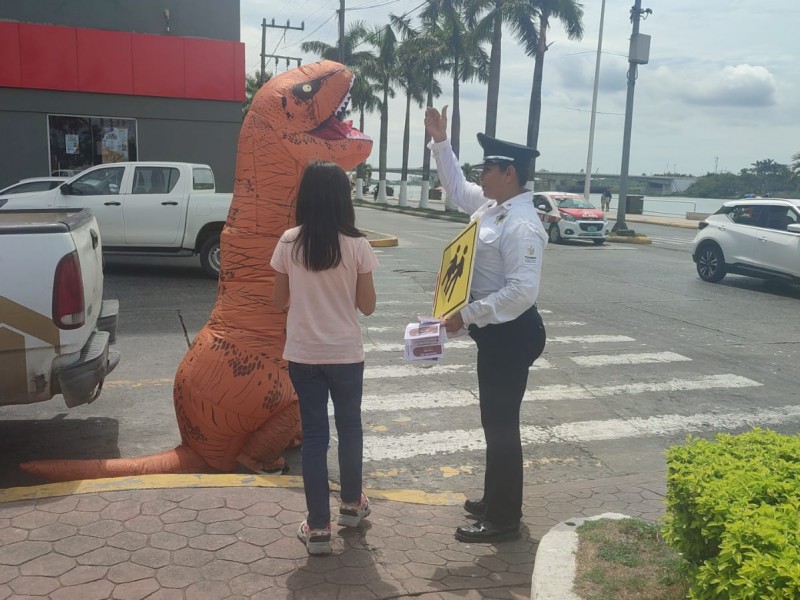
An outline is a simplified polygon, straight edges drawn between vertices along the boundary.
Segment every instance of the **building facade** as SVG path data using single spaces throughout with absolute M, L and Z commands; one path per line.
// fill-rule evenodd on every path
M 238 0 L 0 0 L 0 127 L 5 143 L 0 146 L 0 188 L 24 177 L 74 173 L 92 165 L 125 160 L 168 160 L 210 164 L 214 171 L 218 191 L 232 192 L 245 86 L 244 46 L 240 41 L 240 9 Z

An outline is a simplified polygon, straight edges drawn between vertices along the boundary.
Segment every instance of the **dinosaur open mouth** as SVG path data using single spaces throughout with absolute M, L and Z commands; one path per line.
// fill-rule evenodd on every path
M 357 129 L 352 127 L 352 120 L 343 120 L 346 114 L 346 110 L 351 98 L 350 93 L 347 93 L 333 114 L 316 128 L 308 133 L 320 139 L 330 140 L 353 139 L 369 139 L 369 136 L 367 136 Z

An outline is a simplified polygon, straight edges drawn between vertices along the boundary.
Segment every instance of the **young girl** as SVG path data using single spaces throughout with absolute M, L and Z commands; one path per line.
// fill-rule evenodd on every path
M 308 513 L 298 532 L 298 538 L 306 544 L 309 554 L 330 554 L 331 536 L 327 456 L 329 438 L 328 395 L 332 399 L 338 436 L 338 453 L 341 483 L 341 502 L 338 525 L 355 527 L 370 513 L 369 502 L 362 490 L 362 458 L 363 442 L 361 418 L 364 355 L 357 309 L 366 316 L 373 313 L 377 302 L 371 273 L 379 265 L 363 233 L 356 228 L 348 177 L 340 167 L 330 162 L 314 162 L 307 167 L 300 183 L 296 205 L 296 226 L 284 233 L 276 247 L 270 264 L 276 272 L 273 303 L 278 307 L 288 307 L 287 336 L 283 357 L 289 361 L 289 374 L 299 398 L 303 433 L 302 468 Z

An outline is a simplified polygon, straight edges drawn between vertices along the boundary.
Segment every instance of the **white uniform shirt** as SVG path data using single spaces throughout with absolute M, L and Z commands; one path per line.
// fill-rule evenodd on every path
M 498 205 L 496 201 L 486 199 L 480 186 L 466 180 L 448 141 L 428 144 L 436 161 L 438 175 L 446 192 L 464 212 L 472 213 L 472 220 L 480 220 L 471 291 L 471 302 L 460 311 L 465 325 L 474 324 L 480 327 L 510 321 L 516 318 L 536 302 L 539 291 L 543 253 L 548 238 L 537 212 L 532 203 L 532 192 L 526 191 Z

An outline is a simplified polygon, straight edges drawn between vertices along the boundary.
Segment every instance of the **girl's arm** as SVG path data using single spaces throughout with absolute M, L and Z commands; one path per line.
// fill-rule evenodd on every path
M 284 309 L 289 305 L 290 299 L 290 291 L 288 274 L 282 273 L 276 271 L 275 278 L 272 303 L 275 308 Z
M 365 316 L 369 316 L 374 312 L 376 305 L 376 294 L 373 281 L 372 272 L 359 273 L 357 278 L 356 293 L 356 306 Z

